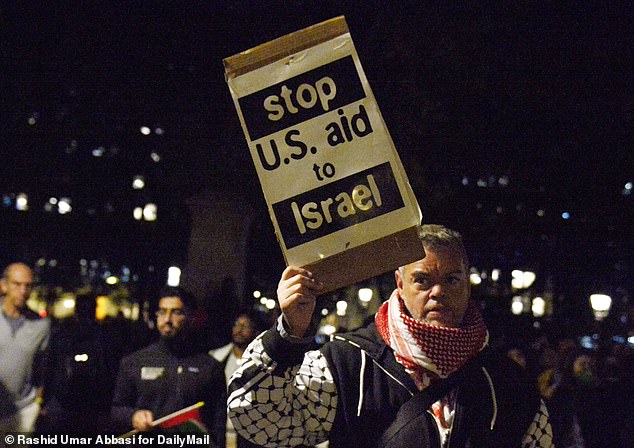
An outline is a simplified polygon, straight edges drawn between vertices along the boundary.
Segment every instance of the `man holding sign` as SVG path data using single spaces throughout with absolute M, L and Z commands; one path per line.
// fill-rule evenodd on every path
M 262 334 L 247 349 L 243 363 L 230 382 L 228 403 L 229 415 L 239 433 L 257 444 L 276 448 L 316 444 L 329 439 L 331 447 L 445 447 L 449 446 L 498 447 L 552 447 L 552 433 L 547 410 L 529 379 L 506 358 L 493 355 L 488 348 L 488 331 L 476 306 L 470 302 L 469 264 L 460 234 L 441 226 L 424 224 L 419 232 L 426 256 L 395 271 L 396 289 L 378 311 L 374 323 L 355 332 L 339 335 L 318 350 L 313 347 L 313 317 L 317 295 L 326 288 L 313 273 L 303 268 L 290 266 L 284 271 L 278 286 L 278 298 L 282 312 L 276 327 Z

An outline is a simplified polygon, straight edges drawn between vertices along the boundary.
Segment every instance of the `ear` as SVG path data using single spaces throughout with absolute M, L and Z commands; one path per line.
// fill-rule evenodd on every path
M 395 279 L 396 285 L 399 291 L 402 291 L 403 287 L 403 274 L 402 274 L 400 269 L 396 269 L 395 272 Z

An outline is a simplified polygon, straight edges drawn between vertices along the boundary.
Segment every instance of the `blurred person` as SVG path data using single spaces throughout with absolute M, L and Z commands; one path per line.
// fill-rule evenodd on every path
M 258 336 L 245 351 L 243 364 L 233 375 L 229 386 L 228 411 L 237 431 L 254 442 L 269 447 L 311 446 L 329 440 L 329 447 L 438 447 L 442 446 L 505 447 L 552 447 L 552 437 L 547 408 L 520 368 L 503 354 L 496 356 L 488 347 L 488 331 L 477 307 L 470 301 L 469 264 L 461 236 L 456 232 L 438 225 L 425 225 L 419 230 L 426 257 L 395 270 L 396 288 L 389 299 L 379 308 L 373 324 L 348 334 L 337 335 L 320 349 L 314 349 L 314 314 L 317 294 L 324 288 L 314 274 L 303 268 L 290 266 L 283 271 L 277 292 L 282 314 L 275 327 Z
M 566 343 L 558 345 L 558 350 L 545 350 L 545 368 L 538 378 L 538 390 L 548 406 L 553 433 L 555 446 L 559 448 L 585 448 L 586 444 L 581 428 L 579 420 L 577 395 L 578 391 L 573 365 L 577 355 Z M 550 364 L 554 361 L 554 367 Z
M 12 263 L 6 267 L 0 280 L 0 288 L 3 296 L 0 300 L 1 313 L 0 320 L 0 380 L 13 399 L 16 410 L 15 418 L 6 420 L 6 427 L 0 429 L 24 432 L 33 432 L 40 412 L 43 389 L 41 385 L 44 360 L 49 341 L 51 324 L 49 318 L 42 318 L 28 308 L 25 304 L 33 289 L 33 271 L 25 263 Z
M 45 378 L 44 397 L 44 424 L 37 428 L 42 432 L 95 434 L 108 428 L 111 401 L 118 361 L 112 342 L 108 334 L 96 323 L 96 297 L 91 293 L 76 294 L 74 315 L 60 323 L 52 332 Z
M 262 316 L 255 312 L 251 311 L 240 312 L 234 321 L 231 332 L 231 342 L 221 347 L 212 350 L 208 353 L 224 367 L 225 378 L 228 383 L 231 376 L 238 368 L 242 363 L 242 356 L 249 343 L 254 340 L 256 336 L 266 329 L 267 325 Z M 226 444 L 226 448 L 240 448 L 254 446 L 243 438 L 237 435 L 232 423 L 227 418 Z
M 160 338 L 158 342 L 127 356 L 122 359 L 117 377 L 112 407 L 112 418 L 114 423 L 125 429 L 133 428 L 141 432 L 151 430 L 154 420 L 202 401 L 206 404 L 201 409 L 202 422 L 207 427 L 216 446 L 221 447 L 225 445 L 226 401 L 226 384 L 221 365 L 205 352 L 201 350 L 191 326 L 191 320 L 196 307 L 196 301 L 190 294 L 179 288 L 168 287 L 161 291 L 156 314 L 156 320 Z
M 517 347 L 512 347 L 507 350 L 506 355 L 513 361 L 525 370 L 527 367 L 527 359 L 523 350 Z

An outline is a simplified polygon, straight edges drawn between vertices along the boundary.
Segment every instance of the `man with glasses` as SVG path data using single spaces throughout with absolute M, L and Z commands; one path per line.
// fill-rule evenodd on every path
M 160 334 L 159 341 L 122 359 L 117 378 L 113 401 L 112 415 L 114 423 L 121 426 L 122 431 L 131 427 L 141 432 L 154 428 L 153 422 L 159 418 L 202 401 L 206 404 L 201 410 L 202 421 L 210 432 L 215 443 L 219 446 L 224 446 L 226 415 L 225 403 L 226 393 L 226 385 L 222 366 L 198 347 L 192 329 L 192 317 L 196 307 L 196 300 L 185 291 L 179 288 L 166 288 L 161 291 L 156 316 L 157 328 Z

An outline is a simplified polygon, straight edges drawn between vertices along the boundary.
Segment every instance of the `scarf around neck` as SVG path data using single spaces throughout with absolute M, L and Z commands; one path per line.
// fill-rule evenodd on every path
M 488 344 L 488 332 L 483 319 L 476 306 L 470 303 L 465 313 L 461 327 L 455 328 L 434 326 L 417 320 L 411 317 L 397 288 L 392 294 L 389 300 L 382 304 L 375 317 L 376 327 L 385 343 L 393 349 L 397 360 L 413 378 L 420 391 L 430 385 L 433 380 L 447 377 L 458 370 L 479 353 Z

